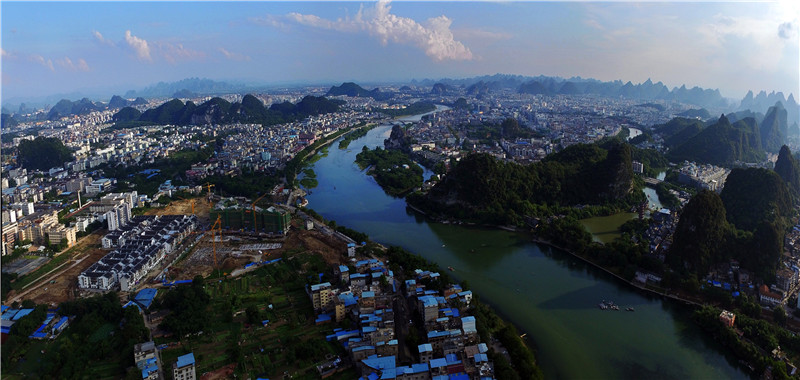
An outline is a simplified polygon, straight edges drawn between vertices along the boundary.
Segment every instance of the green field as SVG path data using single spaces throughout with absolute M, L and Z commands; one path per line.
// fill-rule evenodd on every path
M 314 365 L 333 355 L 345 355 L 340 345 L 325 341 L 325 336 L 338 326 L 331 324 L 316 325 L 311 301 L 305 291 L 306 282 L 317 283 L 317 274 L 328 270 L 321 258 L 312 254 L 300 254 L 290 259 L 263 267 L 245 276 L 234 279 L 206 280 L 205 289 L 211 298 L 208 309 L 210 316 L 209 324 L 202 334 L 181 339 L 179 345 L 174 345 L 162 351 L 162 359 L 166 368 L 179 356 L 193 351 L 197 364 L 196 372 L 198 376 L 236 362 L 235 373 L 238 377 L 245 376 L 275 378 L 288 372 L 295 378 L 319 379 Z M 246 310 L 254 306 L 258 311 L 258 320 L 270 320 L 266 327 L 259 322 L 250 324 Z M 156 343 L 178 342 L 177 338 L 169 339 L 158 339 Z

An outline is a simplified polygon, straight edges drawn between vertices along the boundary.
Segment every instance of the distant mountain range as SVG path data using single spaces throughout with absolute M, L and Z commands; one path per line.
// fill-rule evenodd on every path
M 175 82 L 161 82 L 138 91 L 132 90 L 126 92 L 125 97 L 130 98 L 138 96 L 147 98 L 160 97 L 191 97 L 197 95 L 208 95 L 243 92 L 248 91 L 251 87 L 246 85 L 215 81 L 210 79 L 192 78 L 188 78 Z
M 800 123 L 800 108 L 792 93 L 786 99 L 782 92 L 772 92 L 768 94 L 763 90 L 754 96 L 752 91 L 749 91 L 742 100 L 736 111 L 748 110 L 765 113 L 771 107 L 780 102 L 785 108 L 787 112 L 787 123 L 790 124 Z
M 173 99 L 157 107 L 148 110 L 142 113 L 131 107 L 123 108 L 112 117 L 114 121 L 120 123 L 126 123 L 131 126 L 149 124 L 163 125 L 167 124 L 182 125 L 192 124 L 197 125 L 231 123 L 250 123 L 266 125 L 272 125 L 301 119 L 307 116 L 335 112 L 339 109 L 343 102 L 322 97 L 307 96 L 295 105 L 289 102 L 274 104 L 266 108 L 263 103 L 253 95 L 248 94 L 244 96 L 241 103 L 237 102 L 231 103 L 221 98 L 215 97 L 201 104 L 197 105 L 191 101 L 184 103 L 179 99 Z
M 659 100 L 674 101 L 690 104 L 715 112 L 725 112 L 727 116 L 734 112 L 749 110 L 755 113 L 766 114 L 767 110 L 777 102 L 781 102 L 787 112 L 787 122 L 790 126 L 800 122 L 800 107 L 791 93 L 787 99 L 783 93 L 768 93 L 761 91 L 755 96 L 751 90 L 737 105 L 724 97 L 716 90 L 682 86 L 669 89 L 661 82 L 653 82 L 649 79 L 639 84 L 617 80 L 606 82 L 578 77 L 565 79 L 559 77 L 494 74 L 469 78 L 411 81 L 412 87 L 402 86 L 401 92 L 428 92 L 432 94 L 446 96 L 461 93 L 481 97 L 499 90 L 509 90 L 521 93 L 549 95 L 568 95 L 589 94 L 636 99 L 647 101 Z M 145 98 L 187 98 L 202 95 L 218 95 L 228 93 L 253 93 L 267 88 L 239 83 L 231 83 L 202 78 L 189 78 L 174 82 L 160 82 L 137 91 L 133 90 L 127 91 L 122 98 L 115 95 L 107 105 L 84 98 L 78 101 L 64 102 L 71 96 L 67 96 L 50 109 L 49 119 L 95 110 L 136 105 L 123 100 L 136 98 L 136 104 L 142 104 Z M 332 86 L 326 96 L 340 96 L 338 95 L 369 97 L 383 101 L 391 98 L 394 93 L 376 88 L 368 90 L 351 81 L 338 86 Z M 14 115 L 15 106 L 4 103 L 3 113 Z M 32 110 L 32 107 L 20 104 L 18 113 Z M 685 115 L 707 119 L 703 113 Z

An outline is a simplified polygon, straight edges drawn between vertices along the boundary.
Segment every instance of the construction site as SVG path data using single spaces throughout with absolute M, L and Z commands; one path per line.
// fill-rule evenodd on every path
M 294 254 L 309 252 L 320 255 L 328 264 L 341 264 L 346 262 L 347 243 L 338 234 L 316 222 L 310 221 L 305 217 L 293 216 L 286 210 L 271 208 L 264 209 L 244 206 L 232 207 L 231 203 L 218 202 L 215 214 L 214 204 L 205 198 L 198 198 L 175 201 L 164 207 L 146 210 L 145 215 L 196 215 L 199 219 L 199 228 L 191 234 L 142 279 L 133 291 L 146 287 L 157 287 L 168 286 L 175 281 L 191 280 L 198 275 L 208 277 L 216 268 L 225 276 L 238 276 L 272 260 L 290 257 Z M 79 290 L 77 278 L 85 270 L 109 253 L 109 249 L 103 249 L 100 240 L 108 231 L 100 230 L 81 239 L 76 246 L 65 252 L 55 267 L 49 268 L 47 264 L 30 273 L 33 279 L 24 288 L 11 292 L 7 298 L 9 303 L 29 299 L 37 303 L 54 305 L 83 296 L 89 296 L 97 292 Z

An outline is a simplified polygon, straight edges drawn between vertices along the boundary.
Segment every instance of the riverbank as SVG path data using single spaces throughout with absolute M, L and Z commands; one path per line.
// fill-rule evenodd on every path
M 567 248 L 560 246 L 545 239 L 535 237 L 530 240 L 537 244 L 545 245 L 562 251 L 568 253 L 574 257 L 578 258 L 590 265 L 605 272 L 619 280 L 641 291 L 678 301 L 685 303 L 685 304 L 699 307 L 705 305 L 703 303 L 678 296 L 678 295 L 658 291 L 654 289 L 646 287 L 646 284 L 642 285 L 641 283 L 634 281 L 630 281 L 611 270 L 598 264 L 587 258 Z
M 357 130 L 364 126 L 364 122 L 353 125 L 345 129 L 340 130 L 328 135 L 308 146 L 296 154 L 284 167 L 285 181 L 290 186 L 294 187 L 296 178 L 298 173 L 306 163 L 307 158 L 315 155 L 319 149 L 326 147 L 340 137 L 344 136 Z
M 485 226 L 456 223 L 436 223 L 409 208 L 404 200 L 387 195 L 380 186 L 353 163 L 358 150 L 329 149 L 329 154 L 312 165 L 322 190 L 307 196 L 311 206 L 325 218 L 369 234 L 372 239 L 387 246 L 400 246 L 438 264 L 442 268 L 453 267 L 456 272 L 444 271 L 463 282 L 508 321 L 519 327 L 519 334 L 527 333 L 531 350 L 539 348 L 536 358 L 546 377 L 585 378 L 746 378 L 745 374 L 722 355 L 724 351 L 690 319 L 690 309 L 635 290 L 564 252 L 531 242 L 528 236 Z M 381 125 L 350 146 L 382 147 L 391 127 Z M 612 299 L 622 305 L 635 306 L 636 313 L 604 313 L 595 306 L 603 299 Z
M 637 289 L 645 292 L 685 303 L 686 304 L 696 306 L 702 306 L 704 303 L 686 298 L 673 294 L 659 291 L 655 289 L 649 288 L 644 284 L 628 280 L 617 273 L 577 253 L 572 250 L 537 236 L 535 236 L 530 240 L 534 243 L 548 246 L 560 250 L 580 259 L 586 263 L 611 275 L 621 281 Z M 451 219 L 439 219 L 432 216 L 407 201 L 406 206 L 430 220 L 437 223 L 448 224 L 458 224 L 472 227 L 497 229 L 519 233 L 528 231 L 532 231 L 513 226 L 486 225 L 484 224 L 480 225 L 473 223 L 469 223 Z

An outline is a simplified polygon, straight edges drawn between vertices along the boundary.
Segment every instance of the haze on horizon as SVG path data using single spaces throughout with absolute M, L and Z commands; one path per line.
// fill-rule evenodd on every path
M 369 2 L 291 3 L 235 2 L 124 3 L 100 2 L 67 3 L 2 2 L 2 99 L 9 100 L 77 92 L 111 94 L 144 87 L 160 81 L 170 82 L 192 77 L 260 83 L 339 83 L 345 81 L 380 83 L 418 79 L 461 78 L 495 73 L 589 78 L 643 82 L 650 78 L 671 87 L 681 86 L 719 89 L 725 97 L 740 99 L 749 91 L 780 91 L 797 96 L 800 83 L 800 8 L 795 0 L 771 2 L 681 3 L 509 2 Z

